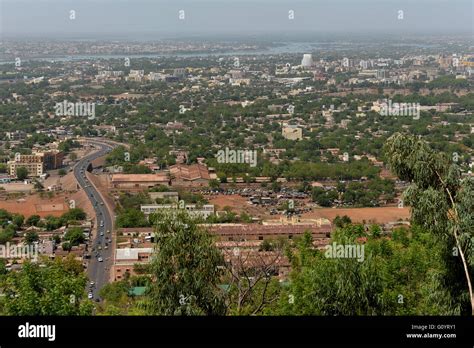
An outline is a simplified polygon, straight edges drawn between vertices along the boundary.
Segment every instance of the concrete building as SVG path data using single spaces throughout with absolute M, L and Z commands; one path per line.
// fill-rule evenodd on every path
M 12 176 L 16 176 L 17 168 L 21 167 L 25 167 L 28 171 L 28 176 L 33 177 L 39 177 L 43 174 L 45 170 L 52 170 L 60 168 L 63 166 L 64 153 L 60 151 L 51 151 L 47 152 L 35 152 L 31 155 L 26 155 L 16 154 L 15 160 L 8 162 L 9 174 Z
M 116 282 L 124 278 L 125 274 L 136 275 L 134 268 L 136 264 L 145 264 L 149 263 L 152 253 L 153 255 L 154 249 L 152 248 L 125 248 L 121 249 L 116 249 L 115 254 L 115 259 L 113 267 L 113 277 Z
M 148 192 L 149 195 L 152 200 L 155 201 L 158 199 L 163 200 L 168 200 L 177 203 L 179 199 L 179 195 L 178 192 Z
M 6 132 L 6 136 L 8 140 L 13 141 L 20 141 L 25 139 L 26 137 L 26 133 L 22 131 L 17 131 L 13 132 Z
M 312 243 L 317 247 L 321 247 L 325 245 L 329 242 L 332 228 L 330 222 L 324 220 L 294 221 L 268 221 L 262 224 L 249 224 L 241 223 L 219 224 L 212 224 L 202 225 L 212 234 L 217 236 L 219 242 L 238 242 L 261 241 L 269 239 L 292 239 L 303 236 L 307 232 L 311 233 L 314 242 Z
M 175 68 L 173 71 L 173 77 L 180 79 L 182 79 L 186 77 L 186 69 L 184 68 Z
M 313 66 L 313 59 L 311 54 L 304 54 L 301 65 L 305 68 L 309 68 Z
M 140 190 L 147 189 L 151 188 L 155 186 L 164 185 L 168 186 L 170 182 L 169 177 L 167 173 L 157 173 L 155 174 L 113 174 L 111 177 L 110 184 L 112 188 L 128 190 Z
M 210 172 L 207 166 L 199 164 L 187 165 L 181 164 L 177 164 L 170 167 L 170 171 L 171 181 L 173 186 L 207 186 L 209 181 L 218 177 L 214 173 L 210 173 Z
M 282 135 L 285 139 L 292 140 L 302 140 L 303 136 L 302 133 L 302 129 L 296 126 L 284 126 L 282 129 Z
M 379 69 L 381 70 L 377 70 L 376 77 L 378 80 L 382 80 L 386 78 L 387 77 L 386 72 L 384 69 Z
M 60 151 L 52 151 L 50 152 L 38 152 L 34 154 L 41 157 L 42 157 L 44 168 L 44 170 L 53 170 L 63 167 L 64 153 Z
M 12 177 L 16 177 L 18 168 L 22 167 L 26 168 L 28 172 L 28 176 L 33 177 L 38 177 L 42 175 L 44 170 L 43 158 L 41 156 L 33 155 L 22 155 L 18 154 L 15 156 L 15 160 L 7 162 L 8 166 L 9 173 Z

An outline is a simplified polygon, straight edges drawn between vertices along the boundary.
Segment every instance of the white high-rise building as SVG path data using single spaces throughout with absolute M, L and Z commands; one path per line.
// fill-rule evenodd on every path
M 367 70 L 369 65 L 368 62 L 369 61 L 361 60 L 359 64 L 361 68 L 366 70 L 366 68 Z
M 313 63 L 313 59 L 311 54 L 304 54 L 301 65 L 306 68 L 307 67 L 312 67 Z

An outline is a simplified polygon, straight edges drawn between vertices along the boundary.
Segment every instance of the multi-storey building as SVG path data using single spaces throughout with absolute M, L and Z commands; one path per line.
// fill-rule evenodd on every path
M 12 176 L 16 176 L 18 167 L 25 167 L 28 172 L 28 176 L 33 177 L 38 177 L 42 175 L 45 170 L 52 170 L 60 168 L 63 165 L 64 153 L 60 151 L 52 151 L 48 152 L 35 152 L 30 155 L 26 155 L 16 154 L 14 161 L 9 161 L 8 164 L 9 174 Z
M 28 172 L 28 176 L 34 177 L 38 177 L 42 175 L 44 170 L 43 157 L 36 155 L 20 155 L 18 153 L 15 157 L 15 160 L 8 162 L 8 169 L 11 176 L 17 176 L 17 170 L 20 166 L 26 168 Z
M 43 162 L 45 171 L 46 170 L 52 170 L 60 168 L 63 166 L 64 154 L 64 153 L 60 151 L 57 151 L 53 152 L 44 152 L 40 153 L 40 152 L 35 153 L 35 155 L 42 157 Z

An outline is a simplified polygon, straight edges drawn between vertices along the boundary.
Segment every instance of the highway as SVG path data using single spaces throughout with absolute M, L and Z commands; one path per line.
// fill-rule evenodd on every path
M 114 146 L 99 141 L 87 140 L 88 143 L 94 146 L 99 150 L 80 159 L 73 169 L 75 177 L 79 185 L 87 195 L 95 211 L 96 217 L 96 233 L 92 235 L 91 240 L 90 258 L 87 271 L 90 282 L 88 285 L 88 295 L 91 300 L 100 301 L 99 292 L 102 287 L 108 283 L 110 271 L 113 259 L 112 235 L 113 231 L 113 220 L 103 200 L 93 185 L 89 181 L 86 176 L 87 169 L 92 161 L 107 154 Z

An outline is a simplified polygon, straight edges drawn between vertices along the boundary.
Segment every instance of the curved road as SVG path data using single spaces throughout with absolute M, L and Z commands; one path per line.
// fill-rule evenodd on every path
M 88 287 L 89 298 L 99 302 L 100 300 L 98 293 L 103 286 L 108 283 L 113 258 L 112 237 L 113 220 L 102 198 L 93 185 L 89 181 L 86 176 L 87 169 L 92 161 L 109 153 L 115 146 L 99 141 L 86 139 L 86 142 L 98 148 L 99 150 L 80 159 L 74 168 L 74 175 L 79 185 L 85 192 L 95 210 L 96 218 L 96 233 L 91 237 L 92 242 L 90 246 L 90 258 L 87 271 L 91 282 Z

